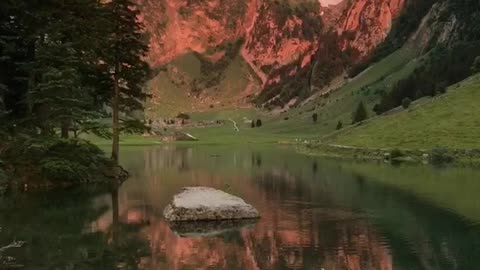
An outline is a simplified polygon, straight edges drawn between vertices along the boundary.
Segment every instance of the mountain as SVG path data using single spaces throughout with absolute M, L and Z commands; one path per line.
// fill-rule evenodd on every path
M 400 14 L 404 5 L 404 0 L 362 0 L 348 1 L 330 0 L 326 1 L 294 0 L 285 1 L 260 0 L 137 0 L 142 12 L 141 17 L 150 36 L 151 48 L 148 58 L 151 65 L 157 69 L 157 75 L 150 85 L 153 96 L 151 107 L 177 108 L 190 107 L 198 109 L 214 106 L 242 105 L 251 102 L 266 106 L 281 106 L 295 99 L 302 100 L 315 92 L 322 90 L 335 78 L 342 75 L 349 67 L 365 58 L 387 37 L 393 22 Z
M 479 19 L 478 2 L 470 0 L 460 2 L 452 0 L 335 0 L 328 1 L 296 0 L 138 0 L 142 13 L 142 18 L 150 35 L 151 49 L 147 59 L 157 72 L 155 77 L 149 84 L 152 98 L 148 107 L 152 115 L 173 114 L 183 111 L 203 111 L 213 108 L 258 106 L 274 112 L 281 112 L 310 103 L 325 103 L 321 99 L 349 84 L 353 79 L 376 63 L 400 49 L 410 52 L 404 62 L 422 60 L 414 78 L 410 73 L 402 82 L 393 81 L 377 90 L 378 95 L 371 100 L 382 99 L 374 111 L 381 113 L 399 105 L 404 97 L 412 99 L 431 94 L 441 88 L 466 78 L 474 57 L 461 62 L 461 56 L 476 55 L 478 32 Z M 432 82 L 437 72 L 445 75 L 442 80 Z M 452 69 L 445 67 L 445 63 L 459 67 L 453 72 L 446 72 Z M 409 89 L 422 88 L 423 93 Z M 450 60 L 441 62 L 442 57 Z M 413 88 L 414 82 L 420 86 Z M 385 78 L 379 77 L 377 83 Z

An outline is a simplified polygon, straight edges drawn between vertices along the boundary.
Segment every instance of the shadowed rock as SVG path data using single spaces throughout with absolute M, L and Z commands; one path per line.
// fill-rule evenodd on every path
M 183 189 L 181 193 L 175 195 L 172 201 L 164 210 L 163 214 L 166 219 L 170 222 L 197 221 L 209 221 L 230 220 L 251 219 L 260 218 L 258 211 L 252 206 L 248 204 L 242 199 L 219 190 L 206 187 L 188 187 Z
M 236 220 L 231 220 L 209 221 L 202 221 L 180 222 L 171 222 L 170 227 L 178 236 L 183 237 L 211 237 L 221 235 L 227 233 L 238 231 L 242 229 L 246 229 L 253 228 L 258 220 L 256 219 L 240 219 Z

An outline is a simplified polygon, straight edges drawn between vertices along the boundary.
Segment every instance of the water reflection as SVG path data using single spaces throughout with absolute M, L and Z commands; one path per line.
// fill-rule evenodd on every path
M 103 191 L 77 191 L 31 195 L 2 199 L 0 206 L 0 244 L 7 243 L 15 238 L 27 242 L 29 247 L 6 254 L 15 257 L 27 269 L 259 269 L 389 270 L 434 269 L 477 269 L 480 262 L 480 233 L 475 212 L 478 202 L 473 196 L 464 199 L 461 195 L 475 189 L 479 173 L 472 170 L 445 169 L 441 172 L 423 167 L 390 167 L 371 165 L 339 163 L 314 159 L 296 154 L 288 149 L 213 147 L 182 147 L 169 146 L 150 148 L 124 148 L 123 163 L 132 171 L 132 177 L 118 189 Z M 213 227 L 215 233 L 194 228 L 173 228 L 162 219 L 162 212 L 172 196 L 184 186 L 211 186 L 242 197 L 257 208 L 263 216 L 257 224 L 234 227 Z M 404 188 L 393 188 L 395 182 L 379 181 L 385 177 L 420 183 L 415 189 L 425 188 L 432 181 L 439 189 L 420 197 Z M 468 179 L 458 182 L 454 179 Z M 456 183 L 463 183 L 459 189 Z
M 443 246 L 444 251 L 449 248 L 450 242 L 438 243 L 435 233 L 464 235 L 467 231 L 445 227 L 439 232 L 431 231 L 431 225 L 444 218 L 465 224 L 458 216 L 448 216 L 448 212 L 434 208 L 420 201 L 413 206 L 399 193 L 378 185 L 370 184 L 363 175 L 352 173 L 333 163 L 328 163 L 293 154 L 290 150 L 272 150 L 217 148 L 170 148 L 144 149 L 143 154 L 146 166 L 132 167 L 138 174 L 124 185 L 121 190 L 122 204 L 129 217 L 137 217 L 149 220 L 150 226 L 141 233 L 150 242 L 152 256 L 146 269 L 254 269 L 445 269 L 470 269 L 452 267 L 450 253 L 433 257 L 429 255 L 438 253 L 436 244 Z M 161 219 L 161 211 L 168 201 L 182 186 L 203 185 L 212 186 L 240 196 L 257 207 L 263 217 L 253 229 L 245 228 L 218 236 L 204 238 L 179 236 Z M 427 218 L 417 224 L 420 209 L 432 215 L 433 208 L 441 212 L 440 217 Z M 468 260 L 456 265 L 470 266 L 472 262 Z M 476 249 L 478 241 L 465 246 Z M 148 212 L 136 213 L 143 208 L 149 208 Z M 401 214 L 408 218 L 402 222 Z M 421 241 L 413 245 L 409 241 Z M 143 207 L 137 205 L 141 199 Z M 398 229 L 396 224 L 404 226 Z

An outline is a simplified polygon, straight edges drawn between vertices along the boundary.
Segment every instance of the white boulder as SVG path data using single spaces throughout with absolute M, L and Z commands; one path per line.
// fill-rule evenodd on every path
M 234 196 L 222 191 L 207 187 L 188 187 L 183 189 L 179 194 L 175 195 L 172 201 L 164 210 L 163 214 L 166 220 L 171 222 L 188 221 L 202 221 L 225 220 L 254 219 L 260 217 L 258 211 L 252 206 L 239 197 Z

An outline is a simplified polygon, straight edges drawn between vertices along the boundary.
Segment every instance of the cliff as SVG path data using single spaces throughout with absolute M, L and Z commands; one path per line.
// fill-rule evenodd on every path
M 203 100 L 205 105 L 224 103 L 222 91 L 241 97 L 230 102 L 246 102 L 260 98 L 262 104 L 282 95 L 283 90 L 267 90 L 272 87 L 281 88 L 292 78 L 304 81 L 297 93 L 283 94 L 285 101 L 298 96 L 306 96 L 323 87 L 353 64 L 368 56 L 387 36 L 395 19 L 402 11 L 405 0 L 356 0 L 352 1 L 328 0 L 313 2 L 257 0 L 137 0 L 142 12 L 141 18 L 150 36 L 151 48 L 148 59 L 153 67 L 167 67 L 182 70 L 182 81 L 186 84 L 175 91 L 183 91 Z M 226 76 L 228 69 L 237 71 L 234 78 L 243 80 L 242 87 L 231 91 L 224 88 L 239 83 L 230 81 L 231 77 Z M 186 62 L 179 66 L 177 60 L 193 53 L 196 62 L 200 60 L 200 68 L 195 69 L 198 63 Z M 179 81 L 178 77 L 171 72 L 161 74 L 167 81 Z M 156 91 L 173 91 L 165 86 L 158 86 Z M 229 51 L 228 46 L 240 43 L 241 47 Z M 309 76 L 314 76 L 312 83 Z

